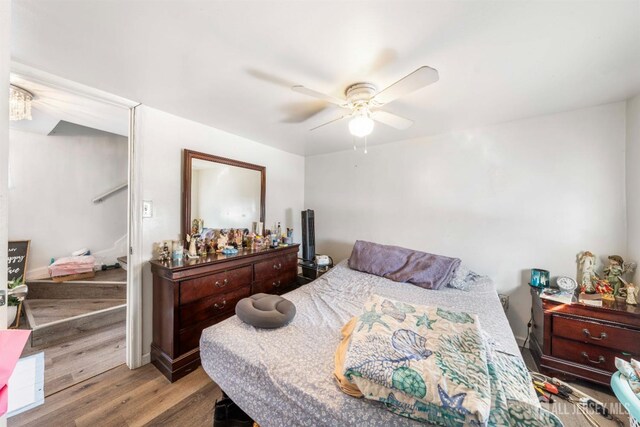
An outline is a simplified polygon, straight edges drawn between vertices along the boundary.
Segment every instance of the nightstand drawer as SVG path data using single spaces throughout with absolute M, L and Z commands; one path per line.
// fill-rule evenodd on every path
M 635 354 L 640 354 L 640 331 L 612 326 L 560 316 L 555 316 L 553 319 L 552 335 L 555 337 L 561 337 L 624 352 Z
M 551 354 L 554 357 L 605 371 L 612 372 L 616 371 L 615 362 L 615 356 L 629 360 L 630 356 L 622 354 L 621 352 L 606 348 L 557 337 L 553 337 L 551 345 L 552 349 Z

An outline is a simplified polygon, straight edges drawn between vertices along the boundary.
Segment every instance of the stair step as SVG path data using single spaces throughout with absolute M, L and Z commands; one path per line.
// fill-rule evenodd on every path
M 126 270 L 121 268 L 113 270 L 101 271 L 96 272 L 95 278 L 57 283 L 49 279 L 44 279 L 28 280 L 27 284 L 29 288 L 27 299 L 31 300 L 38 299 L 122 299 L 126 298 L 126 288 L 127 274 Z
M 126 317 L 126 299 L 26 299 L 24 303 L 25 314 L 32 330 L 31 341 L 32 346 L 48 345 L 76 336 L 97 330 L 105 326 L 124 321 Z

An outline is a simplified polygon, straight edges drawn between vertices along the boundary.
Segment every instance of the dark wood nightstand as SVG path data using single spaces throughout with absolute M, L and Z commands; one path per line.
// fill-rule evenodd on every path
M 304 285 L 309 283 L 318 278 L 328 271 L 333 267 L 333 262 L 329 265 L 323 266 L 319 266 L 314 263 L 305 261 L 299 258 L 298 265 L 298 275 L 297 280 L 299 285 Z
M 637 359 L 640 355 L 640 307 L 623 303 L 604 301 L 602 307 L 589 306 L 579 303 L 565 304 L 540 298 L 539 289 L 531 288 L 532 302 L 532 316 L 533 322 L 530 341 L 530 349 L 535 361 L 542 373 L 552 376 L 576 377 L 609 386 L 612 373 L 616 371 L 615 364 L 615 356 L 628 360 L 632 357 Z

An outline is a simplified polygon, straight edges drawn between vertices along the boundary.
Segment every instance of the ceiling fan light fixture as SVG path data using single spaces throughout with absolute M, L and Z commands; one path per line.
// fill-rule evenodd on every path
M 26 120 L 32 120 L 31 107 L 33 96 L 31 93 L 17 86 L 10 85 L 9 101 L 10 119 L 11 121 Z
M 370 116 L 368 110 L 362 110 L 357 112 L 349 122 L 349 130 L 352 135 L 361 138 L 367 136 L 372 133 L 374 126 L 374 121 Z

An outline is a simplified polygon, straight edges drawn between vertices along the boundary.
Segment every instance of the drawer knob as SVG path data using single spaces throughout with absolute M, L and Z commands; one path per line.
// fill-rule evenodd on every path
M 601 332 L 599 338 L 597 337 L 592 336 L 589 330 L 585 328 L 584 330 L 583 328 L 583 332 L 587 338 L 589 338 L 593 340 L 603 340 L 607 338 L 609 336 L 605 333 L 607 332 Z
M 215 286 L 221 288 L 227 285 L 228 283 L 228 279 L 225 278 L 222 283 L 218 281 L 215 282 Z
M 274 269 L 279 270 L 280 270 L 282 266 L 281 263 L 277 263 L 279 264 L 274 264 L 273 267 Z
M 279 279 L 277 282 L 273 282 L 273 286 L 275 287 L 279 287 L 281 283 L 281 282 Z
M 595 361 L 589 358 L 589 355 L 585 352 L 583 351 L 581 354 L 582 357 L 591 363 L 596 364 L 604 363 L 605 361 L 605 357 L 601 355 L 599 356 L 597 361 Z
M 224 308 L 226 304 L 226 300 L 224 300 L 223 299 L 222 304 L 215 303 L 214 306 L 214 308 L 218 309 L 222 309 Z

